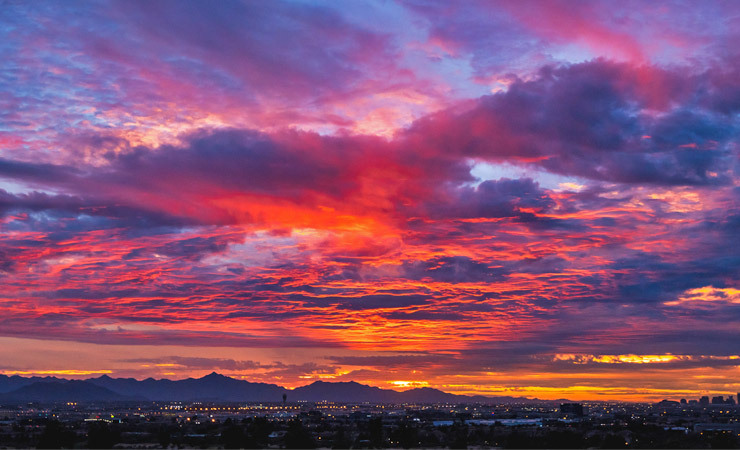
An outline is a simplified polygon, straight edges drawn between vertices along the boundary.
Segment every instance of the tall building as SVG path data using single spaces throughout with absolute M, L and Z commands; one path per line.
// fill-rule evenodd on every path
M 700 405 L 704 406 L 709 405 L 709 397 L 707 396 L 702 396 L 699 401 Z
M 713 396 L 712 399 L 711 404 L 716 405 L 720 405 L 724 404 L 724 398 L 721 396 Z

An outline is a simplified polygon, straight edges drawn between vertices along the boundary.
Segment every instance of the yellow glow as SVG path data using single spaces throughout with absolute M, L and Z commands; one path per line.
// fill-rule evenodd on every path
M 336 373 L 324 374 L 309 374 L 298 376 L 298 378 L 303 379 L 334 379 L 347 374 L 351 371 L 337 371 Z
M 640 364 L 651 363 L 657 363 L 668 362 L 683 359 L 682 357 L 671 355 L 639 355 L 630 354 L 626 355 L 607 355 L 594 357 L 593 361 L 603 363 L 636 363 Z
M 585 185 L 569 182 L 565 182 L 563 183 L 559 183 L 558 185 L 559 189 L 564 190 L 575 191 L 579 191 L 586 187 L 585 186 Z
M 689 355 L 674 355 L 670 354 L 660 355 L 639 355 L 635 354 L 613 355 L 599 355 L 577 354 L 555 354 L 554 361 L 570 361 L 576 364 L 598 363 L 609 364 L 629 363 L 634 364 L 639 364 L 662 363 L 681 360 L 690 360 L 695 358 Z
M 400 381 L 391 381 L 388 383 L 396 387 L 406 388 L 415 387 L 424 387 L 429 386 L 429 383 L 425 381 L 404 381 L 398 380 Z
M 697 192 L 685 191 L 665 191 L 660 193 L 653 193 L 648 196 L 651 199 L 656 200 L 660 200 L 666 203 L 670 212 L 683 212 L 700 211 L 703 209 L 704 205 L 702 198 Z
M 686 304 L 696 304 L 716 302 L 722 302 L 734 304 L 740 304 L 740 289 L 730 288 L 716 288 L 712 286 L 707 286 L 688 290 L 675 301 L 665 302 L 664 304 L 668 306 L 676 306 Z

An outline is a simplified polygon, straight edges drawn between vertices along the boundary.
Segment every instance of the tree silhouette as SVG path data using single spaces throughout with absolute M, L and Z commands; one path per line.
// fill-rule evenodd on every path
M 40 449 L 73 448 L 75 441 L 75 433 L 65 427 L 62 423 L 57 420 L 50 420 L 46 425 L 40 437 L 36 447 Z
M 316 444 L 311 435 L 305 428 L 300 420 L 295 419 L 290 422 L 285 438 L 285 447 L 289 449 L 307 449 L 316 448 Z

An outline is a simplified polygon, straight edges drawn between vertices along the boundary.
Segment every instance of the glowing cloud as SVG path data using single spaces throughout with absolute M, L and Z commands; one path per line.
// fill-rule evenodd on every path
M 0 82 L 0 168 L 0 358 L 3 374 L 81 376 L 107 373 L 138 378 L 195 376 L 217 370 L 233 376 L 294 387 L 321 379 L 406 388 L 429 386 L 462 393 L 582 398 L 647 399 L 737 386 L 740 262 L 735 245 L 740 234 L 740 55 L 736 50 L 738 3 L 609 2 L 471 2 L 465 6 L 442 2 L 256 2 L 138 1 L 118 2 L 35 2 L 4 5 L 0 43 L 5 73 Z M 103 370 L 51 370 L 47 367 L 107 368 Z

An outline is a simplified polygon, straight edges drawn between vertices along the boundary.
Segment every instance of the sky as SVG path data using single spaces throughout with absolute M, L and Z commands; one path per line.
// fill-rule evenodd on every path
M 213 371 L 241 379 L 298 387 L 317 380 L 358 382 L 393 389 L 427 386 L 462 394 L 638 401 L 735 394 L 740 388 L 740 4 L 734 1 L 351 1 L 1 1 L 0 12 L 0 374 L 171 378 L 199 377 Z

